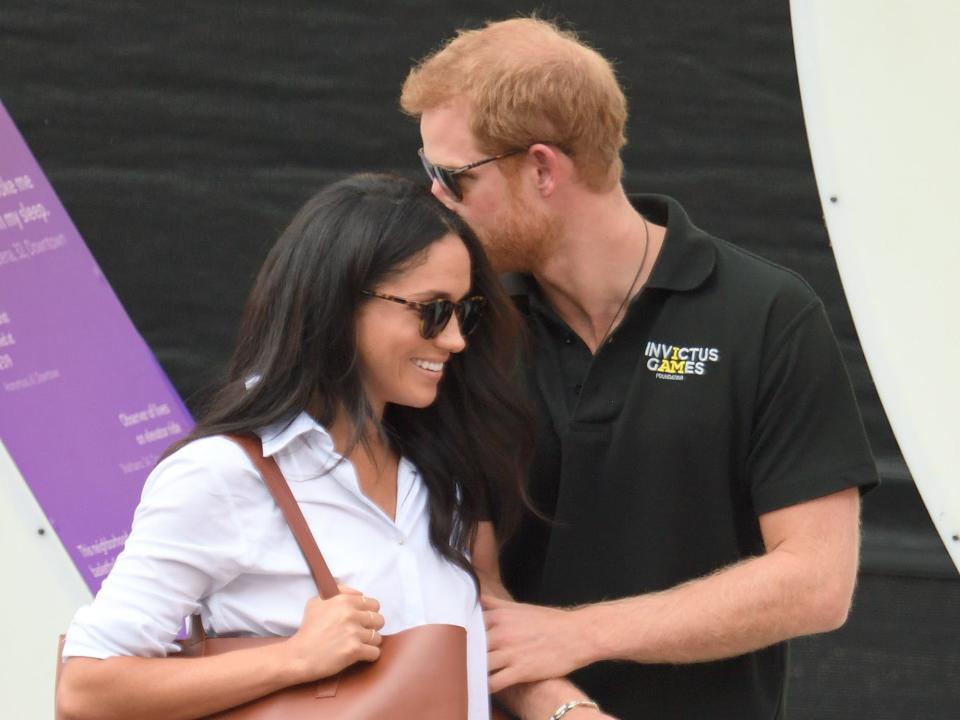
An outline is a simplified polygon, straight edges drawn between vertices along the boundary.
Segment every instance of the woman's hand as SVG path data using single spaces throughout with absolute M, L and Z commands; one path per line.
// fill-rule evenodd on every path
M 381 638 L 377 632 L 384 624 L 377 601 L 349 588 L 341 587 L 341 594 L 329 600 L 311 599 L 306 605 L 302 625 L 295 635 L 282 642 L 200 658 L 175 658 L 113 657 L 103 660 L 86 657 L 70 658 L 63 667 L 58 694 L 59 715 L 70 720 L 110 720 L 134 717 L 143 720 L 188 720 L 212 715 L 292 685 L 329 676 L 358 661 L 373 661 L 379 658 Z
M 363 595 L 357 590 L 339 585 L 340 594 L 327 600 L 316 597 L 307 602 L 301 627 L 286 643 L 291 659 L 295 683 L 306 682 L 333 675 L 359 661 L 373 662 L 379 658 L 382 639 L 377 631 L 384 626 L 384 618 L 379 613 L 380 605 L 377 600 Z

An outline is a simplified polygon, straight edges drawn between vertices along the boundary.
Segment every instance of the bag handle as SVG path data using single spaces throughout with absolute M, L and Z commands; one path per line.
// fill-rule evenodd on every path
M 244 450 L 260 473 L 266 485 L 283 514 L 306 560 L 321 597 L 328 599 L 339 594 L 338 587 L 295 499 L 274 457 L 263 457 L 261 437 L 254 435 L 227 435 L 228 438 L 236 443 Z

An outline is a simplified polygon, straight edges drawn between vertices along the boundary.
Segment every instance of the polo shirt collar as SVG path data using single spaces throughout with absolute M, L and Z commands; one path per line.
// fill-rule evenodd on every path
M 634 207 L 650 221 L 666 227 L 666 235 L 658 259 L 644 287 L 683 292 L 693 290 L 701 286 L 712 274 L 716 261 L 716 249 L 711 237 L 692 223 L 682 206 L 674 199 L 664 195 L 647 194 L 630 196 Z
M 264 457 L 269 457 L 276 454 L 302 435 L 312 432 L 317 433 L 315 438 L 323 449 L 331 453 L 335 453 L 335 446 L 332 438 L 327 430 L 315 420 L 305 411 L 301 411 L 292 421 L 279 421 L 263 428 L 259 432 L 262 440 L 263 452 Z
M 692 223 L 682 206 L 670 196 L 654 194 L 643 194 L 630 196 L 632 203 L 649 221 L 667 227 L 666 236 L 658 258 L 645 287 L 681 292 L 693 290 L 701 286 L 712 274 L 716 261 L 716 250 L 711 237 Z M 515 298 L 523 298 L 527 304 L 542 305 L 537 284 L 531 275 L 511 273 L 503 276 L 502 280 L 509 294 Z

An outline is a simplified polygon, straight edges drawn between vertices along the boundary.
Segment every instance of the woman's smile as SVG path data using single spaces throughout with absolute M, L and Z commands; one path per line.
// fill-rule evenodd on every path
M 431 375 L 439 377 L 442 373 L 446 361 L 432 361 L 424 359 L 416 358 L 412 362 L 418 367 Z

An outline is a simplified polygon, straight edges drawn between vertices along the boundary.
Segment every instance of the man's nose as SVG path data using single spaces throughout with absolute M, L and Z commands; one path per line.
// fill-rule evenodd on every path
M 431 180 L 431 192 L 435 198 L 452 211 L 455 211 L 456 202 L 444 189 L 436 179 Z

